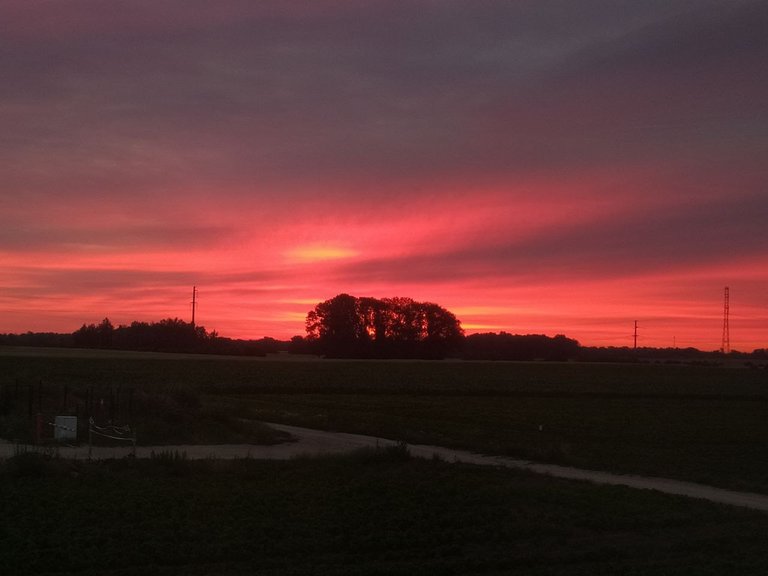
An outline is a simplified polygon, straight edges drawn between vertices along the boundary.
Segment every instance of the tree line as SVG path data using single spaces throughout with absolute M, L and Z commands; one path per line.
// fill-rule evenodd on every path
M 569 360 L 626 362 L 649 361 L 680 362 L 719 362 L 725 357 L 722 353 L 701 351 L 693 348 L 671 349 L 613 347 L 607 348 L 583 347 L 575 340 L 560 334 L 553 337 L 537 334 L 488 333 L 465 335 L 459 320 L 454 314 L 437 304 L 400 297 L 378 299 L 341 294 L 317 304 L 306 316 L 306 336 L 294 336 L 289 342 L 266 337 L 258 340 L 231 339 L 177 318 L 170 318 L 155 322 L 136 322 L 115 327 L 107 317 L 99 323 L 85 324 L 70 334 L 48 333 L 0 334 L 0 345 L 52 347 L 66 347 L 257 356 L 280 352 L 317 355 L 333 358 L 453 358 L 471 360 L 536 360 L 565 361 Z M 760 349 L 750 353 L 732 352 L 728 358 L 754 361 L 761 367 L 768 358 L 768 350 Z
M 220 336 L 216 331 L 207 331 L 204 326 L 195 325 L 177 318 L 164 319 L 157 322 L 143 322 L 135 321 L 130 324 L 115 326 L 108 318 L 104 318 L 100 323 L 84 324 L 72 333 L 46 333 L 0 334 L 0 345 L 17 346 L 103 349 L 234 355 L 260 356 L 285 350 L 286 343 L 272 338 L 264 338 L 256 340 L 233 339 Z
M 92 348 L 179 352 L 203 351 L 217 336 L 216 332 L 208 333 L 204 327 L 191 324 L 177 318 L 167 319 L 152 323 L 135 321 L 128 325 L 115 326 L 106 318 L 98 324 L 84 324 L 72 334 L 73 345 L 77 347 Z
M 170 318 L 155 322 L 141 322 L 135 321 L 128 325 L 115 326 L 106 318 L 99 324 L 85 324 L 72 334 L 72 345 L 76 347 L 165 352 L 175 352 L 232 355 L 262 356 L 284 350 L 284 343 L 272 338 L 264 338 L 256 340 L 233 339 L 220 336 L 216 331 L 207 331 L 205 327 L 187 322 L 177 318 Z

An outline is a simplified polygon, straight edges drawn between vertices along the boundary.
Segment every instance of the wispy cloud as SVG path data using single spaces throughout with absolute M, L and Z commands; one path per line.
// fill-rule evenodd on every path
M 660 344 L 696 331 L 703 347 L 717 347 L 718 298 L 725 283 L 734 286 L 734 314 L 743 313 L 743 347 L 765 345 L 766 334 L 756 319 L 765 317 L 766 204 L 768 121 L 763 104 L 768 98 L 768 7 L 760 1 L 594 0 L 398 2 L 274 1 L 168 2 L 76 0 L 63 4 L 5 1 L 0 51 L 0 306 L 1 330 L 66 329 L 97 316 L 141 317 L 184 314 L 189 286 L 201 285 L 201 318 L 222 333 L 247 336 L 300 334 L 307 303 L 345 291 L 382 296 L 409 295 L 464 310 L 467 326 L 565 332 L 584 341 L 621 342 L 627 317 L 643 315 L 654 323 Z

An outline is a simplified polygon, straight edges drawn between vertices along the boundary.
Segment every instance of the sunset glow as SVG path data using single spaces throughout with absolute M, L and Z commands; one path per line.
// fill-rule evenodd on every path
M 639 321 L 640 345 L 720 348 L 724 286 L 731 287 L 731 348 L 745 351 L 768 346 L 768 71 L 768 7 L 762 2 L 473 2 L 214 2 L 192 11 L 181 0 L 155 4 L 117 1 L 109 11 L 98 2 L 37 3 L 17 0 L 5 4 L 0 112 L 0 332 L 69 331 L 107 316 L 116 324 L 173 317 L 189 319 L 192 286 L 199 288 L 198 323 L 225 336 L 287 338 L 304 332 L 304 317 L 314 304 L 343 292 L 379 298 L 401 296 L 437 303 L 457 314 L 467 332 L 562 333 L 587 345 L 631 345 L 634 320 Z
M 357 253 L 353 250 L 345 248 L 325 246 L 302 246 L 287 251 L 287 260 L 308 263 L 321 262 L 329 260 L 336 260 L 354 257 Z

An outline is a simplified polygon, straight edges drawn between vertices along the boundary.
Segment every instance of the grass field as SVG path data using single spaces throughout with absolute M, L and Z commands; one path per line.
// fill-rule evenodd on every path
M 768 515 L 650 492 L 565 481 L 513 471 L 411 459 L 400 449 L 338 457 L 287 461 L 190 461 L 171 453 L 146 461 L 67 462 L 24 453 L 0 464 L 0 553 L 3 574 L 112 575 L 358 574 L 693 575 L 761 575 L 768 572 Z M 114 414 L 129 417 L 143 443 L 281 441 L 261 420 L 372 434 L 412 442 L 440 444 L 601 469 L 646 473 L 768 492 L 768 390 L 765 371 L 698 366 L 440 362 L 293 361 L 144 354 L 0 349 L 0 436 L 26 432 L 30 412 L 37 408 L 82 410 L 90 390 L 91 399 L 121 398 Z
M 0 553 L 4 575 L 59 575 L 248 574 L 411 575 L 415 574 L 636 575 L 764 575 L 768 570 L 768 515 L 649 492 L 563 481 L 517 472 L 411 459 L 403 451 L 391 450 L 330 458 L 287 461 L 188 461 L 168 455 L 150 461 L 64 462 L 26 454 L 0 464 Z
M 767 371 L 706 366 L 478 362 L 292 361 L 99 353 L 21 356 L 7 350 L 0 357 L 0 384 L 6 388 L 44 381 L 44 390 L 53 395 L 66 384 L 71 398 L 81 398 L 85 387 L 97 388 L 106 397 L 108 389 L 135 390 L 134 420 L 144 444 L 190 442 L 275 442 L 281 440 L 259 425 L 259 420 L 375 435 L 409 442 L 435 444 L 589 468 L 672 477 L 738 489 L 768 492 L 768 375 Z M 12 414 L 4 416 L 8 431 Z

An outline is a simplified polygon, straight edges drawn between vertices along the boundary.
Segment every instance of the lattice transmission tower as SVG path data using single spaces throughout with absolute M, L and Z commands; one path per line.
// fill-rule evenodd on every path
M 727 285 L 724 290 L 724 303 L 723 326 L 721 348 L 721 352 L 728 355 L 730 352 L 729 320 L 729 288 Z

